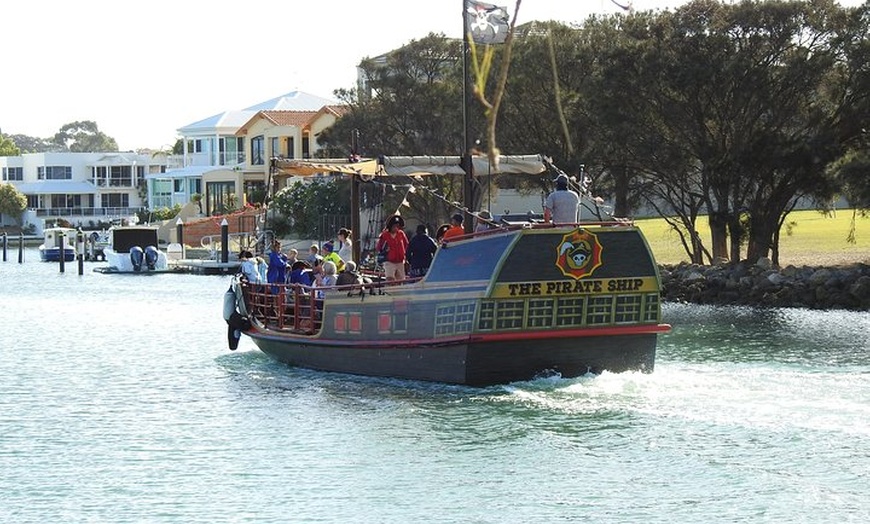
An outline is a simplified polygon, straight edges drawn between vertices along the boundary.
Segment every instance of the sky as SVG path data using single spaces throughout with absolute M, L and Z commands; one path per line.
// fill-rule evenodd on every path
M 220 0 L 20 0 L 3 3 L 0 45 L 6 59 L 0 78 L 0 132 L 49 138 L 66 123 L 83 120 L 94 120 L 101 131 L 117 141 L 120 151 L 171 147 L 179 136 L 176 129 L 227 110 L 237 110 L 297 90 L 332 99 L 334 89 L 355 87 L 356 67 L 364 58 L 377 56 L 434 32 L 457 38 L 462 36 L 462 0 L 249 0 L 243 3 Z M 516 23 L 520 24 L 535 20 L 555 20 L 579 24 L 591 14 L 612 14 L 621 11 L 611 0 L 522 0 Z M 687 0 L 632 0 L 636 11 L 674 9 Z M 505 7 L 513 18 L 515 0 L 489 2 Z M 841 5 L 858 5 L 862 0 L 841 0 Z

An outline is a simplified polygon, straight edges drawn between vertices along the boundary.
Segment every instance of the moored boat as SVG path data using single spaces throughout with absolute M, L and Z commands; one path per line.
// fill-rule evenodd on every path
M 76 252 L 75 242 L 77 230 L 73 228 L 59 227 L 44 228 L 44 241 L 39 247 L 40 260 L 46 262 L 59 262 L 62 255 L 65 262 L 75 260 Z
M 157 228 L 153 226 L 120 226 L 112 227 L 108 232 L 108 245 L 103 246 L 103 254 L 108 264 L 107 267 L 96 268 L 95 271 L 109 273 L 153 273 L 171 271 L 176 270 L 169 265 L 166 254 L 158 248 L 158 235 Z
M 224 312 L 230 326 L 247 334 L 264 353 L 291 365 L 321 370 L 481 386 L 527 380 L 546 374 L 572 377 L 604 371 L 654 370 L 657 336 L 671 328 L 661 323 L 660 282 L 657 265 L 639 228 L 623 222 L 598 222 L 555 226 L 550 224 L 515 224 L 459 238 L 441 245 L 427 274 L 422 279 L 342 288 L 312 289 L 297 285 L 250 285 L 238 276 L 233 286 L 235 293 L 235 322 Z

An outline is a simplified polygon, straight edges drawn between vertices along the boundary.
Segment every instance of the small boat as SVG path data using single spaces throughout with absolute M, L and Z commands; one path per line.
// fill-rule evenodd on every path
M 158 232 L 156 226 L 116 226 L 109 229 L 108 245 L 103 246 L 103 254 L 108 264 L 107 267 L 96 268 L 95 271 L 107 273 L 153 273 L 171 271 L 175 271 L 175 267 L 170 267 L 166 254 L 158 249 Z
M 61 258 L 62 251 L 64 261 L 71 261 L 75 260 L 76 250 L 75 246 L 77 230 L 73 228 L 59 227 L 44 228 L 44 241 L 39 247 L 40 260 L 46 262 L 59 262 Z

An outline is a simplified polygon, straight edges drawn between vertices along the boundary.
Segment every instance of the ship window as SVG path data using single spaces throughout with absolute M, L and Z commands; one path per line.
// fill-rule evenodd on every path
M 554 311 L 552 299 L 530 299 L 528 306 L 528 322 L 527 326 L 530 328 L 544 328 L 553 326 L 553 315 Z
M 557 303 L 556 314 L 556 323 L 558 327 L 575 326 L 583 326 L 583 319 L 584 297 L 572 297 L 570 298 L 560 298 Z
M 349 323 L 348 332 L 352 334 L 361 334 L 362 330 L 362 317 L 361 313 L 357 312 L 349 313 Z
M 459 334 L 470 333 L 472 329 L 475 307 L 474 302 L 465 302 L 439 306 L 436 311 L 435 326 L 435 336 L 441 336 Z
M 406 312 L 394 312 L 392 322 L 393 320 L 393 333 L 407 333 L 408 317 Z
M 523 327 L 523 320 L 525 309 L 525 301 L 501 301 L 497 304 L 496 315 L 496 329 L 517 329 Z
M 381 312 L 378 316 L 378 334 L 386 334 L 390 333 L 390 329 L 392 324 L 392 320 L 391 316 L 389 312 Z
M 494 321 L 495 303 L 492 301 L 486 301 L 481 304 L 480 316 L 478 324 L 478 328 L 481 330 L 492 330 L 494 327 Z
M 604 296 L 590 297 L 588 303 L 586 315 L 586 326 L 599 325 L 611 323 L 612 315 L 612 307 L 613 297 L 609 295 Z
M 642 297 L 639 295 L 623 295 L 616 297 L 616 301 L 614 317 L 614 322 L 618 324 L 623 323 L 637 323 L 640 319 L 640 312 Z
M 660 297 L 658 293 L 650 293 L 645 295 L 645 299 L 643 309 L 643 316 L 642 320 L 645 322 L 658 322 L 660 313 L 659 304 Z

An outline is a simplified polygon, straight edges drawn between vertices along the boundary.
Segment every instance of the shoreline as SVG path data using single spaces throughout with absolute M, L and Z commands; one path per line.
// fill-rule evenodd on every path
M 829 266 L 788 265 L 782 268 L 774 267 L 769 259 L 763 258 L 754 264 L 745 261 L 735 264 L 705 266 L 683 262 L 670 265 L 658 265 L 662 281 L 661 297 L 664 302 L 690 303 L 714 305 L 737 305 L 764 308 L 799 308 L 833 310 L 870 311 L 870 264 L 863 262 L 853 262 Z

